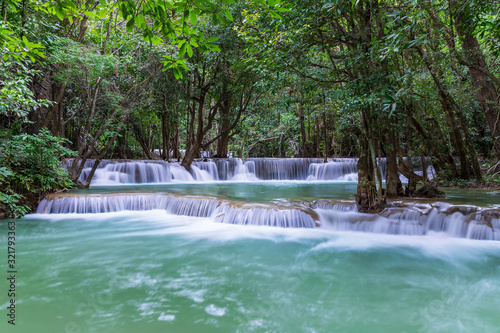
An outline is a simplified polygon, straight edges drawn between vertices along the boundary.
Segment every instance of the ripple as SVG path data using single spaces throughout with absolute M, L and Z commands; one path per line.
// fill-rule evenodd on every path
M 159 321 L 170 321 L 170 322 L 174 320 L 175 320 L 175 315 L 168 314 L 162 313 L 158 318 Z
M 215 304 L 209 304 L 205 309 L 206 312 L 211 315 L 221 317 L 219 316 L 223 316 L 225 314 L 226 308 L 219 308 L 214 305 Z

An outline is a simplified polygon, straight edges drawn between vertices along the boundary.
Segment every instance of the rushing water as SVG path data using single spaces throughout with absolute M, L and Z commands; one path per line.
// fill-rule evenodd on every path
M 18 223 L 19 278 L 18 319 L 16 332 L 335 332 L 496 332 L 500 324 L 498 315 L 500 286 L 500 243 L 441 237 L 397 236 L 332 232 L 320 229 L 289 229 L 230 225 L 214 223 L 207 219 L 168 215 L 160 211 L 87 215 L 31 216 Z M 0 311 L 4 318 L 6 302 Z M 4 319 L 0 327 L 7 327 Z M 7 289 L 3 280 L 2 290 Z
M 212 161 L 197 161 L 192 164 L 190 173 L 176 163 L 170 163 L 163 161 L 144 161 L 120 160 L 116 161 L 104 160 L 98 166 L 92 180 L 92 185 L 109 185 L 181 182 L 234 181 L 285 180 L 332 181 L 357 181 L 357 159 L 352 158 L 330 159 L 325 164 L 322 159 L 308 158 L 292 158 L 288 159 L 268 158 L 252 158 L 243 160 L 235 157 L 235 159 L 223 159 Z M 80 176 L 79 180 L 85 182 L 94 164 L 94 160 L 87 160 Z M 385 159 L 378 159 L 383 179 L 385 177 L 386 163 Z M 434 172 L 432 166 L 428 166 L 427 175 L 432 178 Z M 421 173 L 422 165 L 415 164 L 414 169 L 417 173 Z M 401 176 L 403 183 L 405 178 Z M 420 163 L 420 159 L 416 162 Z M 68 164 L 72 161 L 68 160 Z
M 15 329 L 7 324 L 7 297 L 0 298 L 0 332 L 180 332 L 498 332 L 500 299 L 500 242 L 485 239 L 496 239 L 500 223 L 498 193 L 493 191 L 447 191 L 450 198 L 446 203 L 427 201 L 398 203 L 379 216 L 356 213 L 352 200 L 356 183 L 307 181 L 299 171 L 294 174 L 302 180 L 287 180 L 228 182 L 224 179 L 207 182 L 172 182 L 156 185 L 99 186 L 50 197 L 41 203 L 38 212 L 17 221 L 17 321 Z M 6 248 L 7 221 L 0 221 L 0 248 Z M 9 287 L 5 277 L 0 284 L 0 292 L 5 294 Z M 8 270 L 4 259 L 0 264 L 1 272 Z

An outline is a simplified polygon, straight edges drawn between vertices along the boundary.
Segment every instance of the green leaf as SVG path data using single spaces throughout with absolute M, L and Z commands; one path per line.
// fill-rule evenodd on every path
M 144 28 L 146 25 L 146 23 L 143 15 L 141 14 L 140 14 L 135 17 L 135 21 L 136 23 L 139 28 Z
M 233 17 L 229 10 L 227 9 L 225 9 L 224 13 L 227 18 L 231 21 L 233 21 Z
M 181 47 L 179 51 L 179 56 L 182 57 L 185 55 L 186 51 L 186 46 L 189 44 L 185 43 L 181 46 Z
M 194 10 L 192 10 L 189 14 L 191 22 L 194 25 L 196 25 L 198 17 L 197 16 Z
M 126 26 L 128 32 L 132 32 L 132 31 L 134 27 L 135 20 L 133 16 L 127 23 Z
M 220 49 L 218 45 L 210 43 L 206 43 L 208 44 L 205 44 L 207 48 L 213 51 L 220 51 Z
M 176 79 L 182 79 L 183 77 L 182 72 L 178 69 L 180 68 L 174 67 L 173 70 L 174 75 Z
M 66 16 L 66 15 L 62 9 L 62 7 L 60 6 L 56 6 L 55 9 L 56 16 L 62 21 Z
M 105 18 L 108 12 L 108 9 L 106 8 L 104 8 L 100 11 L 99 16 L 102 20 L 103 19 Z
M 186 47 L 189 58 L 191 58 L 193 55 L 193 50 L 191 46 L 192 45 L 186 44 L 184 44 L 188 46 Z
M 194 38 L 191 38 L 190 43 L 192 46 L 198 48 L 199 46 L 197 42 Z
M 391 110 L 388 116 L 390 118 L 396 109 L 397 104 L 395 103 L 393 103 L 392 106 Z

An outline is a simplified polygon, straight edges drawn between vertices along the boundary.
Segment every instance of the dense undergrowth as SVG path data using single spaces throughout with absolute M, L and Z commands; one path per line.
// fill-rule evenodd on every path
M 72 185 L 66 169 L 61 166 L 61 158 L 73 156 L 74 152 L 62 146 L 68 140 L 51 135 L 47 129 L 43 129 L 36 135 L 23 134 L 13 135 L 8 132 L 0 132 L 0 214 L 10 217 L 21 217 L 37 206 L 40 197 L 47 193 L 71 187 Z

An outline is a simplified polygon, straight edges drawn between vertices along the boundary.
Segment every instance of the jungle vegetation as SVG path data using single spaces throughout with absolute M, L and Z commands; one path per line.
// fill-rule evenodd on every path
M 459 181 L 493 182 L 500 174 L 500 5 L 494 0 L 352 0 L 318 1 L 258 0 L 244 1 L 222 0 L 111 0 L 0 0 L 0 203 L 0 209 L 12 216 L 22 216 L 43 194 L 75 186 L 86 160 L 118 159 L 160 159 L 180 162 L 187 170 L 203 150 L 217 157 L 227 157 L 230 151 L 236 157 L 359 157 L 359 175 L 357 201 L 360 211 L 378 211 L 386 197 L 411 194 L 417 183 L 426 181 L 427 176 L 414 174 L 411 157 L 429 158 L 441 181 L 448 182 Z M 387 182 L 382 184 L 377 157 L 387 158 Z M 397 171 L 409 178 L 408 190 L 404 193 Z M 61 167 L 60 160 L 66 157 L 74 158 L 68 168 Z

